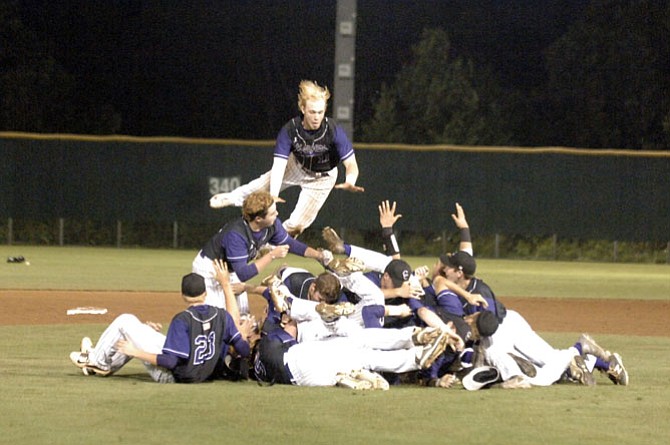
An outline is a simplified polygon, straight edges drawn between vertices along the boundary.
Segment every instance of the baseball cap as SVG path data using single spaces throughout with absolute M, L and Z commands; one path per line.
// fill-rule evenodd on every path
M 206 290 L 205 282 L 203 277 L 195 273 L 191 273 L 186 275 L 182 278 L 182 295 L 189 297 L 197 297 L 203 294 Z
M 412 273 L 412 270 L 410 266 L 406 261 L 398 259 L 393 259 L 387 266 L 384 271 L 384 273 L 387 273 L 390 277 L 392 281 L 395 288 L 402 286 L 403 283 L 409 280 Z
M 497 331 L 499 324 L 497 317 L 493 312 L 486 310 L 482 310 L 479 314 L 476 321 L 476 327 L 479 332 L 480 336 L 485 337 L 493 335 Z
M 462 270 L 465 275 L 470 276 L 474 275 L 476 268 L 476 262 L 474 258 L 468 252 L 462 251 L 458 251 L 458 252 L 440 255 L 440 261 L 444 264 L 454 268 Z

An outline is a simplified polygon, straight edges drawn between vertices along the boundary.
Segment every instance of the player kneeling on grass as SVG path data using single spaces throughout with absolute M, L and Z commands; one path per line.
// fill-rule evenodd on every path
M 225 377 L 228 371 L 224 361 L 229 345 L 235 348 L 236 353 L 243 357 L 249 357 L 250 349 L 247 339 L 251 334 L 251 324 L 240 324 L 242 334 L 238 329 L 233 318 L 226 310 L 205 304 L 206 292 L 204 277 L 191 272 L 182 278 L 182 296 L 188 308 L 173 317 L 166 336 L 160 333 L 160 325 L 155 323 L 143 323 L 134 315 L 124 314 L 116 318 L 102 334 L 96 346 L 86 336 L 82 341 L 81 350 L 70 353 L 70 359 L 86 375 L 95 374 L 105 376 L 115 373 L 134 357 L 142 361 L 153 380 L 162 383 L 196 383 Z

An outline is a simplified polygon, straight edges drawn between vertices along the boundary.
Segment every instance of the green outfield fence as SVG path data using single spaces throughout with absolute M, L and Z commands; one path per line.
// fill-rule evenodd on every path
M 454 202 L 462 203 L 474 234 L 490 243 L 492 255 L 499 255 L 507 239 L 531 240 L 549 252 L 566 240 L 604 240 L 615 259 L 625 243 L 651 243 L 653 249 L 667 253 L 670 236 L 670 151 L 595 150 L 548 147 L 535 148 L 392 145 L 388 144 L 355 144 L 360 171 L 359 184 L 367 189 L 362 195 L 334 190 L 312 227 L 332 226 L 364 234 L 375 231 L 378 224 L 377 205 L 383 198 L 396 201 L 403 216 L 396 226 L 400 233 L 419 234 L 442 247 L 452 240 Z M 178 247 L 202 244 L 223 222 L 239 214 L 236 208 L 216 210 L 208 208 L 208 197 L 250 181 L 271 168 L 273 141 L 194 139 L 183 138 L 11 133 L 0 133 L 0 154 L 3 160 L 0 170 L 0 240 L 11 243 L 153 245 Z M 285 215 L 295 202 L 297 189 L 281 194 L 289 201 L 279 208 Z

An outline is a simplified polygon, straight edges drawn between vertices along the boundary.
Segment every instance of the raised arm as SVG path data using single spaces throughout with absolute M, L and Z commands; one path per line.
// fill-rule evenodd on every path
M 456 203 L 456 213 L 451 215 L 452 218 L 459 229 L 460 233 L 460 239 L 459 250 L 468 252 L 470 255 L 474 255 L 470 232 L 468 223 L 466 219 L 465 214 L 462 208 L 459 203 Z

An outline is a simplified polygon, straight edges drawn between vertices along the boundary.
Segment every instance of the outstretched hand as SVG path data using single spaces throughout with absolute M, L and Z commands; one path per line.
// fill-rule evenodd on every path
M 220 259 L 214 259 L 213 262 L 214 272 L 215 278 L 222 286 L 230 281 L 230 276 L 227 264 L 224 260 Z
M 452 214 L 451 216 L 456 225 L 459 229 L 462 228 L 467 228 L 469 227 L 467 221 L 465 217 L 465 214 L 460 204 L 456 202 L 456 214 Z
M 364 187 L 357 186 L 353 184 L 347 182 L 343 182 L 334 186 L 335 189 L 343 190 L 355 193 L 360 193 L 365 191 Z
M 396 221 L 402 217 L 402 214 L 396 214 L 396 204 L 395 200 L 391 206 L 389 200 L 385 200 L 378 206 L 380 218 L 380 224 L 382 228 L 386 228 L 393 227 Z

